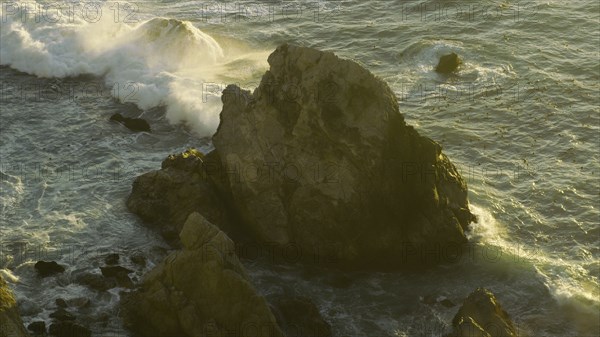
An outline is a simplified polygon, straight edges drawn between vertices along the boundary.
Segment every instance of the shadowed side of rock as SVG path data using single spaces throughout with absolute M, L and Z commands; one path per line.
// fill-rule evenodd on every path
M 14 296 L 8 285 L 0 274 L 0 337 L 28 337 L 29 335 L 26 330 L 21 319 Z
M 423 261 L 406 259 L 406 245 L 425 248 L 436 245 L 459 244 L 467 242 L 463 231 L 474 218 L 468 207 L 466 183 L 435 141 L 421 135 L 404 121 L 394 94 L 385 83 L 354 62 L 340 59 L 332 53 L 283 44 L 269 58 L 270 70 L 264 75 L 258 88 L 252 93 L 231 85 L 224 91 L 220 125 L 212 140 L 224 167 L 229 174 L 228 182 L 234 206 L 244 223 L 259 240 L 278 245 L 295 244 L 304 252 L 334 247 L 335 255 L 343 265 L 398 268 L 409 265 L 424 265 Z
M 281 331 L 264 297 L 259 295 L 250 282 L 234 251 L 234 244 L 225 234 L 198 213 L 192 213 L 186 221 L 180 234 L 183 250 L 172 253 L 160 264 L 145 276 L 140 289 L 130 293 L 123 293 L 121 303 L 122 309 L 121 314 L 127 327 L 139 336 L 192 336 L 251 335 L 259 331 L 258 336 L 283 336 Z
M 233 231 L 232 214 L 224 200 L 219 189 L 208 175 L 214 170 L 212 163 L 220 165 L 220 160 L 214 158 L 217 153 L 212 153 L 206 156 L 194 149 L 190 149 L 180 154 L 171 155 L 162 162 L 162 169 L 146 173 L 136 178 L 133 184 L 131 193 L 127 201 L 127 207 L 131 212 L 136 214 L 149 225 L 157 229 L 171 245 L 179 241 L 178 235 L 181 230 L 186 219 L 193 212 L 199 212 L 211 222 L 229 233 Z

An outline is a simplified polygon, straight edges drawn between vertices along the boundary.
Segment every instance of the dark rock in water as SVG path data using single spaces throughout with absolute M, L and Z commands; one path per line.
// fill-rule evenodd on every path
M 91 337 L 91 331 L 87 328 L 75 323 L 67 321 L 68 322 L 59 322 L 51 324 L 49 328 L 49 334 L 58 337 Z
M 105 276 L 89 273 L 81 273 L 74 276 L 74 282 L 88 287 L 91 289 L 102 292 L 113 288 L 117 287 L 117 283 L 116 279 L 104 277 Z
M 450 73 L 456 71 L 458 67 L 462 62 L 461 60 L 456 53 L 452 52 L 454 53 L 443 55 L 440 59 L 438 64 L 435 68 L 436 72 L 443 73 Z
M 265 299 L 256 292 L 235 253 L 235 245 L 225 234 L 198 213 L 192 213 L 186 221 L 180 234 L 183 250 L 174 252 L 145 276 L 139 289 L 128 293 L 121 293 L 121 307 L 120 314 L 126 327 L 131 330 L 133 335 L 150 336 L 239 336 L 255 333 L 241 331 L 242 327 L 252 326 L 261 328 L 260 336 L 283 337 Z
M 118 264 L 119 260 L 119 254 L 109 254 L 105 259 L 105 263 L 108 265 L 114 265 Z
M 149 123 L 145 120 L 140 118 L 130 118 L 122 116 L 119 112 L 111 116 L 110 120 L 118 122 L 122 124 L 129 129 L 133 131 L 140 132 L 150 132 L 151 130 Z
M 88 307 L 91 303 L 90 299 L 85 297 L 75 297 L 77 298 L 72 298 L 66 301 L 69 307 L 83 308 Z
M 483 288 L 479 288 L 469 295 L 455 316 L 452 322 L 454 331 L 446 337 L 516 337 L 517 333 L 509 316 L 497 301 L 496 297 L 488 290 Z
M 50 314 L 49 317 L 53 318 L 58 321 L 71 321 L 75 320 L 75 316 L 69 312 L 62 308 L 59 308 L 58 310 Z
M 36 335 L 44 335 L 46 332 L 46 325 L 44 321 L 37 321 L 28 325 L 27 328 L 28 330 L 33 332 Z
M 432 305 L 438 302 L 435 296 L 431 295 L 427 295 L 423 297 L 423 303 L 424 303 L 428 305 Z
M 145 256 L 140 253 L 136 253 L 130 257 L 130 261 L 135 264 L 142 268 L 146 267 L 146 260 Z
M 68 306 L 65 300 L 61 298 L 57 298 L 55 301 L 56 305 L 61 308 L 66 308 Z
M 100 267 L 102 273 L 105 277 L 109 278 L 113 278 L 116 280 L 119 287 L 130 288 L 134 287 L 133 281 L 129 278 L 128 274 L 133 272 L 133 271 L 123 267 L 119 266 L 109 266 L 107 267 Z
M 186 219 L 193 212 L 199 212 L 211 222 L 229 233 L 232 227 L 229 211 L 218 192 L 207 171 L 212 167 L 220 164 L 220 160 L 214 158 L 214 155 L 205 155 L 194 149 L 190 149 L 180 154 L 170 156 L 163 161 L 161 170 L 150 172 L 136 178 L 133 184 L 132 191 L 127 201 L 127 206 L 130 211 L 136 214 L 152 226 L 157 227 L 165 239 L 173 245 L 178 241 L 178 235 L 181 230 Z
M 272 306 L 277 322 L 284 332 L 287 337 L 331 337 L 332 333 L 330 325 L 324 320 L 315 304 L 307 297 L 294 296 L 290 297 L 286 296 L 275 298 L 271 301 Z
M 270 68 L 253 94 L 230 84 L 225 90 L 219 128 L 213 138 L 213 144 L 228 178 L 226 182 L 235 213 L 239 215 L 243 226 L 259 240 L 280 247 L 292 244 L 308 259 L 317 254 L 322 262 L 337 267 L 384 269 L 415 268 L 448 261 L 448 252 L 466 242 L 465 230 L 474 217 L 469 210 L 466 183 L 435 141 L 421 135 L 403 120 L 394 92 L 385 83 L 353 61 L 340 59 L 332 53 L 284 44 L 268 57 Z
M 39 261 L 33 266 L 41 277 L 47 277 L 55 274 L 64 272 L 65 268 L 61 266 L 54 261 L 49 262 L 43 261 Z
M 453 302 L 448 299 L 444 299 L 439 302 L 443 307 L 450 308 L 456 306 Z
M 126 275 L 133 272 L 133 271 L 128 269 L 121 266 L 109 266 L 107 267 L 100 267 L 103 276 L 108 277 L 116 277 L 124 274 Z
M 15 298 L 7 283 L 4 280 L 4 279 L 0 273 L 0 337 L 25 337 L 29 335 L 25 328 L 20 315 Z

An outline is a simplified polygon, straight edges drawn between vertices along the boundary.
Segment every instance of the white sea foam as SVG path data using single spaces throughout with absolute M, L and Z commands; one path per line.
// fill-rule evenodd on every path
M 215 70 L 223 71 L 229 59 L 217 41 L 188 22 L 174 19 L 156 18 L 138 24 L 116 23 L 110 15 L 103 16 L 98 22 L 92 23 L 75 17 L 72 22 L 48 22 L 44 20 L 21 20 L 19 16 L 6 15 L 6 22 L 3 22 L 0 43 L 0 62 L 18 70 L 41 77 L 70 77 L 88 74 L 103 77 L 113 96 L 120 101 L 134 103 L 142 110 L 165 105 L 168 120 L 173 123 L 186 122 L 202 136 L 209 136 L 215 131 L 219 121 L 218 115 L 221 109 L 220 90 L 205 90 L 209 87 L 222 87 L 226 83 L 215 85 L 221 77 L 232 78 L 231 74 L 223 74 Z M 239 62 L 240 55 L 229 55 L 235 62 Z

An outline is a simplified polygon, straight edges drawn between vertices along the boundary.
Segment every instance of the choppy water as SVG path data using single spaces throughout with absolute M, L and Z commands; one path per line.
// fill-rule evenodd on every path
M 191 146 L 210 148 L 208 137 L 218 125 L 219 90 L 230 82 L 253 88 L 267 67 L 266 56 L 280 43 L 287 42 L 335 51 L 339 56 L 354 59 L 388 82 L 399 98 L 403 115 L 422 133 L 438 141 L 469 183 L 471 205 L 481 220 L 471 231 L 473 252 L 456 263 L 420 273 L 363 273 L 336 275 L 326 272 L 320 264 L 306 270 L 288 266 L 271 267 L 262 260 L 245 262 L 258 288 L 265 294 L 287 291 L 312 297 L 338 336 L 437 336 L 446 328 L 456 310 L 423 304 L 419 296 L 443 296 L 457 303 L 479 285 L 494 291 L 524 336 L 600 336 L 599 270 L 600 266 L 599 155 L 600 104 L 599 5 L 597 1 L 488 1 L 466 2 L 434 1 L 352 1 L 232 2 L 161 1 L 105 3 L 103 8 L 86 2 L 70 5 L 74 12 L 39 12 L 30 3 L 29 14 L 22 18 L 23 3 L 3 3 L 0 41 L 1 117 L 1 187 L 0 264 L 19 279 L 15 287 L 26 322 L 47 318 L 56 297 L 91 297 L 93 305 L 82 313 L 97 335 L 126 335 L 116 315 L 118 288 L 103 296 L 68 282 L 68 274 L 82 270 L 96 270 L 104 253 L 141 251 L 156 263 L 164 256 L 166 245 L 127 211 L 124 205 L 133 177 L 157 167 L 165 156 Z M 152 122 L 152 134 L 134 134 L 107 121 L 114 112 L 143 116 Z M 466 62 L 457 76 L 443 77 L 432 71 L 439 56 L 453 50 Z M 69 267 L 62 277 L 37 280 L 31 265 L 40 258 L 52 258 Z

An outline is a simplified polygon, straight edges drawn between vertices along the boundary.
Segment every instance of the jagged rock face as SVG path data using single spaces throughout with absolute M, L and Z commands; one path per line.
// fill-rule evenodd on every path
M 29 336 L 24 326 L 20 316 L 14 296 L 2 276 L 0 274 L 0 337 L 25 337 Z
M 145 276 L 140 290 L 122 296 L 121 305 L 125 325 L 135 333 L 144 336 L 215 336 L 236 335 L 283 336 L 265 299 L 256 292 L 235 254 L 234 244 L 225 234 L 198 213 L 191 213 L 180 234 L 183 250 L 172 253 L 160 264 Z
M 161 170 L 153 171 L 142 175 L 136 178 L 133 184 L 131 193 L 127 201 L 128 209 L 142 218 L 147 223 L 157 228 L 170 243 L 176 241 L 186 219 L 193 212 L 200 212 L 212 223 L 223 229 L 229 229 L 230 223 L 229 215 L 224 204 L 215 187 L 207 175 L 205 167 L 211 161 L 210 157 L 205 156 L 197 150 L 190 149 L 180 154 L 172 155 L 163 161 Z
M 284 245 L 294 243 L 306 256 L 323 249 L 343 263 L 400 267 L 412 259 L 407 254 L 407 246 L 466 242 L 463 230 L 473 218 L 468 209 L 466 185 L 439 145 L 430 139 L 422 136 L 404 122 L 393 93 L 385 83 L 354 62 L 340 59 L 331 52 L 322 52 L 315 49 L 282 45 L 269 58 L 270 69 L 263 77 L 260 85 L 252 94 L 230 85 L 224 92 L 220 126 L 212 139 L 223 166 L 235 207 L 244 221 L 262 241 Z
M 497 301 L 496 297 L 488 290 L 483 288 L 479 288 L 469 295 L 455 316 L 452 323 L 455 331 L 446 337 L 514 337 L 518 335 L 509 316 Z

